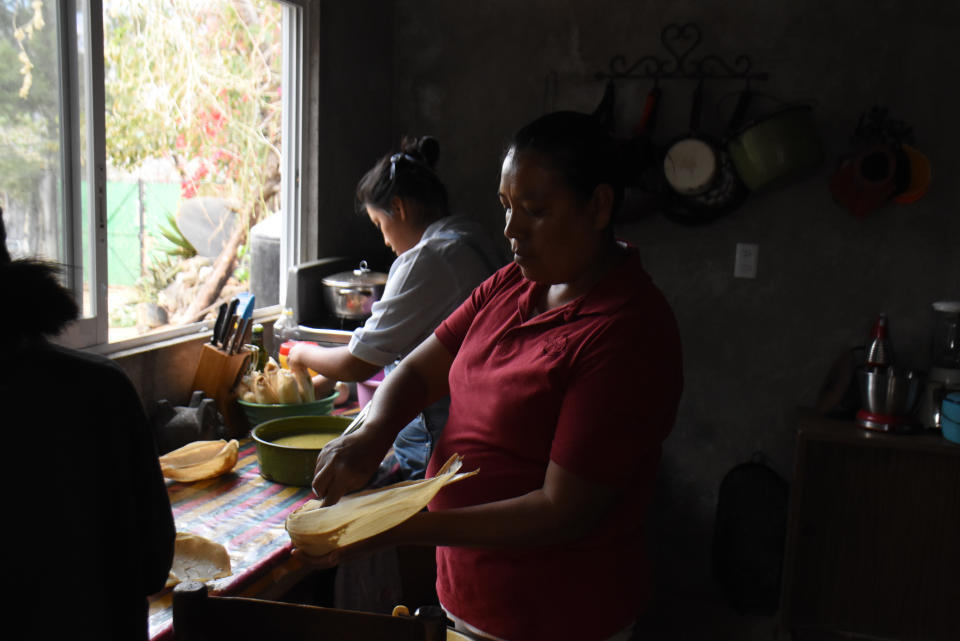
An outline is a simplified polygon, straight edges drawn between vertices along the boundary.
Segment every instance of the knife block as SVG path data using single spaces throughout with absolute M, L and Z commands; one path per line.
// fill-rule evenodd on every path
M 208 343 L 204 342 L 193 381 L 192 390 L 201 390 L 210 398 L 214 399 L 227 429 L 227 438 L 243 437 L 249 430 L 249 426 L 245 416 L 236 402 L 235 386 L 247 366 L 252 352 L 246 347 L 232 355 Z

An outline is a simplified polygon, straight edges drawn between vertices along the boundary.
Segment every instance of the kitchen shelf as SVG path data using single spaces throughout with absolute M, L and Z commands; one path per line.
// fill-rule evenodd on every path
M 876 639 L 904 641 L 955 641 L 960 638 L 960 619 L 955 612 L 960 584 L 960 447 L 935 434 L 904 435 L 869 432 L 848 421 L 827 419 L 805 411 L 798 416 L 796 464 L 792 490 L 781 607 L 785 626 L 797 641 Z

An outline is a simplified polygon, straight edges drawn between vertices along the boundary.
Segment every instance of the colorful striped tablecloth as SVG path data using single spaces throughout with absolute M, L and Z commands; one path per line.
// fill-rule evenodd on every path
M 238 461 L 232 472 L 214 479 L 190 483 L 167 482 L 169 494 L 177 531 L 199 535 L 224 545 L 230 555 L 232 576 L 208 582 L 208 587 L 216 594 L 235 594 L 290 556 L 291 543 L 283 524 L 286 516 L 312 496 L 311 489 L 281 485 L 260 477 L 254 441 L 248 438 L 241 440 Z M 149 626 L 151 639 L 167 638 L 172 634 L 172 591 L 168 589 L 150 597 Z

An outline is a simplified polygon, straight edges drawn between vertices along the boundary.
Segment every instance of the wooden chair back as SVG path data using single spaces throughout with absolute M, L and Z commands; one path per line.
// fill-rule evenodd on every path
M 434 616 L 394 616 L 240 597 L 226 597 L 210 595 L 205 585 L 199 582 L 186 582 L 175 586 L 173 593 L 173 632 L 176 641 L 402 641 L 444 641 L 446 634 L 445 620 Z

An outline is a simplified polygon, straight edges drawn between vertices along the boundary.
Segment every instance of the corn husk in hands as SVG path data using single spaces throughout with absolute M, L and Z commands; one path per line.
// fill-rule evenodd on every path
M 232 470 L 238 459 L 238 440 L 226 441 L 222 439 L 214 441 L 195 441 L 159 457 L 162 474 L 165 478 L 182 482 L 189 482 L 217 477 Z
M 309 500 L 286 518 L 285 526 L 295 547 L 311 556 L 322 556 L 334 550 L 379 534 L 403 522 L 424 508 L 442 488 L 449 484 L 471 476 L 478 472 L 458 473 L 462 463 L 461 456 L 454 454 L 433 478 L 402 482 L 374 490 L 360 492 L 343 497 L 338 503 L 325 508 L 321 500 Z
M 195 581 L 203 582 L 226 577 L 232 574 L 230 557 L 224 546 L 220 544 L 195 534 L 179 531 L 176 535 L 174 557 L 165 587 L 170 587 L 180 582 Z

